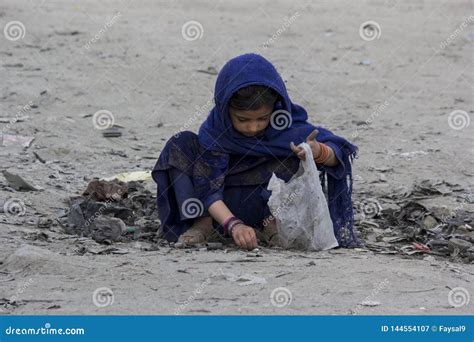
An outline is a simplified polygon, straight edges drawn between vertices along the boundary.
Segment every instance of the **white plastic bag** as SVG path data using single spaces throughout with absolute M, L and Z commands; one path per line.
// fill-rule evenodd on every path
M 305 149 L 306 161 L 301 161 L 299 169 L 295 175 L 286 183 L 273 174 L 269 182 L 268 189 L 273 192 L 268 202 L 269 208 L 275 219 L 279 235 L 280 245 L 285 248 L 293 248 L 305 250 L 327 250 L 338 246 L 334 233 L 327 202 L 322 189 L 318 171 L 315 164 L 310 146 L 306 142 L 299 145 Z

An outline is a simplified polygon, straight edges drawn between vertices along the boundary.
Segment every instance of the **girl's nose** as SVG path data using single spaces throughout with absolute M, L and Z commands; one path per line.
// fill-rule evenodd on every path
M 255 133 L 259 132 L 259 130 L 258 125 L 254 124 L 256 125 L 250 125 L 247 129 L 248 132 L 252 134 L 257 134 Z

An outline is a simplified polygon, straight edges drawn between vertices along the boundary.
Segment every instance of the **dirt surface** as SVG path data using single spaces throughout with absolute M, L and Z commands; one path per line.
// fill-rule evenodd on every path
M 106 177 L 123 172 L 151 169 L 166 139 L 182 129 L 196 131 L 210 109 L 216 71 L 230 58 L 245 52 L 259 52 L 274 63 L 286 81 L 292 100 L 307 108 L 311 122 L 327 127 L 358 144 L 361 156 L 354 163 L 354 203 L 376 199 L 384 210 L 397 204 L 387 198 L 424 180 L 441 180 L 449 183 L 449 193 L 424 199 L 426 206 L 443 208 L 454 217 L 460 212 L 474 212 L 471 201 L 473 168 L 473 69 L 473 36 L 472 1 L 322 1 L 317 3 L 274 1 L 257 4 L 253 1 L 214 2 L 98 1 L 67 2 L 4 0 L 0 6 L 0 22 L 4 29 L 12 20 L 21 22 L 19 40 L 10 32 L 0 37 L 0 117 L 15 121 L 0 123 L 2 133 L 35 137 L 29 148 L 0 145 L 0 166 L 31 181 L 40 191 L 15 191 L 0 174 L 0 201 L 16 200 L 24 210 L 23 216 L 0 214 L 0 302 L 3 314 L 448 314 L 466 314 L 473 311 L 474 267 L 470 261 L 436 255 L 381 254 L 367 249 L 308 253 L 262 248 L 258 256 L 231 248 L 214 251 L 176 249 L 142 240 L 103 246 L 89 238 L 67 235 L 57 223 L 48 228 L 37 228 L 38 217 L 54 219 L 65 213 L 67 198 L 80 194 L 93 177 Z M 92 116 L 99 110 L 110 111 L 123 136 L 116 138 L 104 138 Z M 371 20 L 379 36 L 372 40 L 359 27 Z M 198 21 L 198 39 L 181 30 L 189 21 Z M 452 290 L 461 288 L 462 305 L 453 304 Z M 154 190 L 152 181 L 145 185 Z

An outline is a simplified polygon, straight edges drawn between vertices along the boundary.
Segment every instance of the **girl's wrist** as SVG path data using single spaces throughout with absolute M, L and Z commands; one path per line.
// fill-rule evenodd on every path
M 224 221 L 223 226 L 224 230 L 224 234 L 227 234 L 231 236 L 232 238 L 232 231 L 235 226 L 239 224 L 243 224 L 243 221 L 234 216 L 231 216 Z
M 318 142 L 316 143 L 319 144 L 320 149 L 319 154 L 318 156 L 314 156 L 314 159 L 317 164 L 323 164 L 330 158 L 331 154 L 331 148 L 326 145 L 322 143 Z

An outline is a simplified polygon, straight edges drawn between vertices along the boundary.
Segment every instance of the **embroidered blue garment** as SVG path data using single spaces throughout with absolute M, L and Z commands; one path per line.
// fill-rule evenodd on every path
M 247 54 L 231 59 L 222 69 L 218 76 L 215 89 L 215 106 L 200 128 L 198 136 L 191 132 L 183 132 L 171 138 L 163 149 L 152 173 L 153 178 L 158 186 L 158 209 L 165 236 L 169 241 L 175 241 L 192 223 L 182 213 L 182 204 L 190 197 L 198 198 L 203 204 L 205 211 L 203 216 L 208 215 L 207 208 L 217 200 L 223 200 L 232 212 L 257 229 L 261 229 L 261 220 L 270 213 L 266 204 L 270 195 L 266 187 L 273 172 L 287 182 L 298 169 L 299 161 L 290 148 L 290 142 L 301 143 L 315 128 L 319 130 L 317 140 L 326 144 L 334 150 L 339 163 L 336 167 L 317 166 L 322 172 L 321 180 L 327 192 L 329 209 L 334 228 L 335 235 L 341 247 L 352 247 L 360 245 L 353 231 L 352 188 L 352 178 L 351 163 L 358 149 L 346 140 L 321 127 L 317 127 L 307 122 L 307 113 L 303 107 L 291 103 L 283 81 L 272 64 L 261 56 L 254 54 Z M 254 137 L 244 136 L 234 129 L 228 111 L 228 103 L 233 93 L 248 85 L 262 85 L 270 87 L 278 93 L 281 99 L 275 104 L 275 109 L 291 115 L 291 125 L 280 127 L 269 125 L 263 133 Z M 214 222 L 215 228 L 222 232 L 222 228 Z
M 199 129 L 199 142 L 206 149 L 223 153 L 230 153 L 257 156 L 289 157 L 295 154 L 290 147 L 291 141 L 297 145 L 305 140 L 308 135 L 316 128 L 319 130 L 316 140 L 329 145 L 335 152 L 340 164 L 337 168 L 319 167 L 326 172 L 329 207 L 336 237 L 341 247 L 350 247 L 358 244 L 357 240 L 353 231 L 353 213 L 351 196 L 352 192 L 352 178 L 351 163 L 357 152 L 357 148 L 345 139 L 335 135 L 323 128 L 314 126 L 307 122 L 308 116 L 304 108 L 291 102 L 284 83 L 274 66 L 262 56 L 255 54 L 246 54 L 234 58 L 227 62 L 218 75 L 214 94 L 215 106 Z M 261 85 L 270 87 L 280 95 L 281 99 L 275 106 L 274 110 L 282 110 L 291 115 L 291 125 L 283 129 L 277 125 L 269 125 L 262 135 L 254 137 L 245 136 L 233 128 L 228 108 L 228 103 L 232 95 L 240 89 L 252 85 Z M 217 162 L 211 155 L 208 159 L 204 156 L 206 163 L 212 164 L 224 174 L 226 170 L 226 162 L 224 158 Z M 207 199 L 216 200 L 216 191 L 212 191 L 201 195 L 207 205 L 211 204 Z M 282 116 L 283 120 L 288 119 Z

